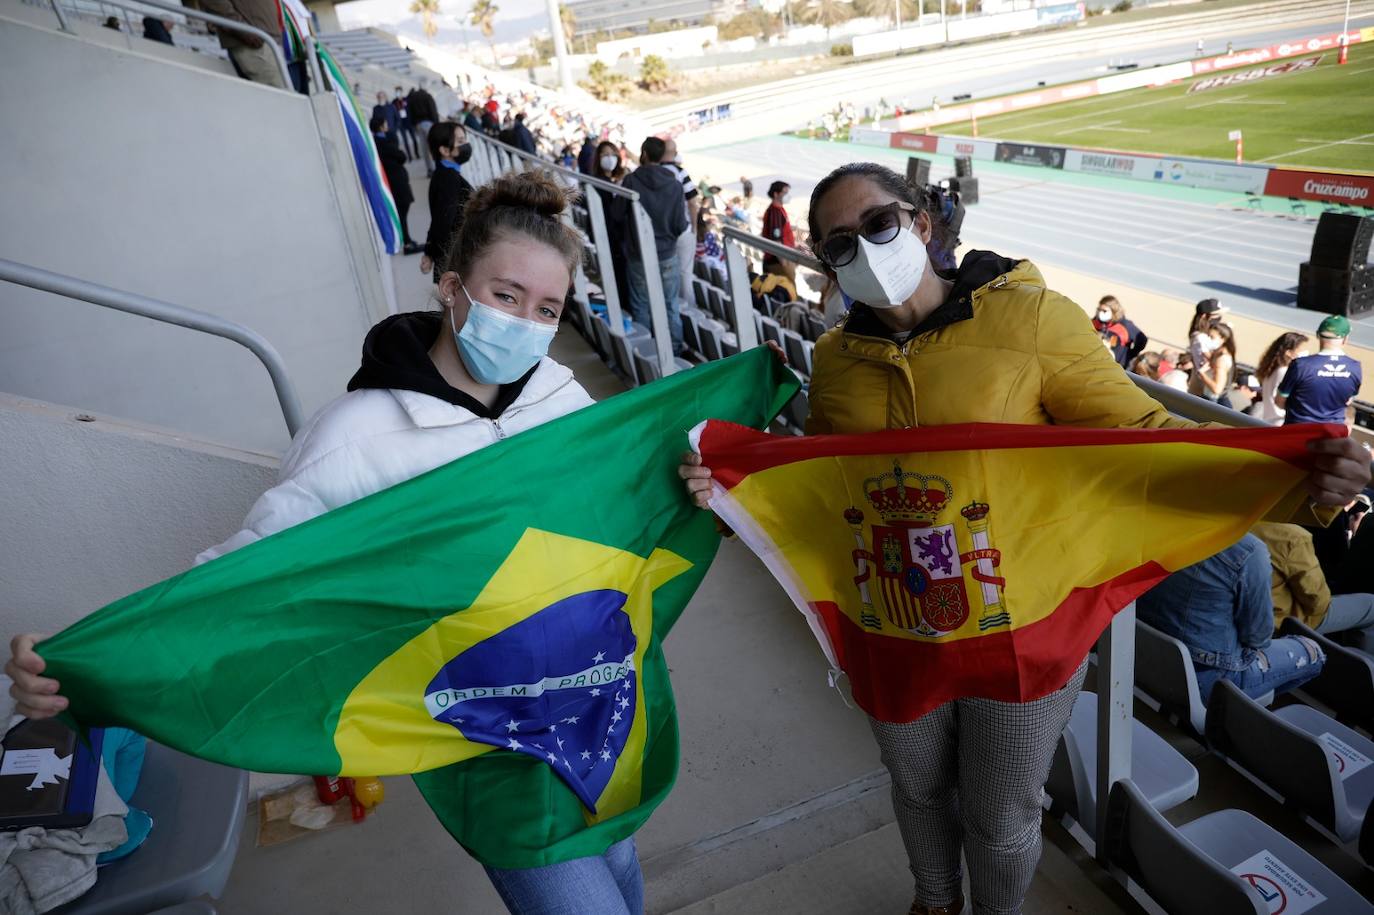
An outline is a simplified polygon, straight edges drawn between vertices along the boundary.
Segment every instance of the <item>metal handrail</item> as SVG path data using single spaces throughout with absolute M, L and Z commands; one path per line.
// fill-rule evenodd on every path
M 209 23 L 221 28 L 257 37 L 271 47 L 280 70 L 284 85 L 289 90 L 293 84 L 279 41 L 261 30 L 248 24 L 180 5 L 154 0 L 138 0 L 137 6 L 115 0 L 99 0 L 102 4 L 141 14 L 145 12 L 140 7 L 151 7 Z M 60 0 L 49 0 L 62 31 L 74 32 L 60 8 Z
M 294 436 L 303 423 L 302 409 L 281 357 L 272 344 L 253 330 L 223 318 L 181 306 L 0 258 L 0 280 L 88 302 L 105 307 L 229 339 L 249 349 L 262 363 L 270 375 L 289 433 Z
M 732 226 L 722 225 L 721 229 L 725 238 L 734 240 L 780 258 L 793 261 L 818 273 L 824 273 L 824 267 L 818 259 L 799 248 L 789 247 Z

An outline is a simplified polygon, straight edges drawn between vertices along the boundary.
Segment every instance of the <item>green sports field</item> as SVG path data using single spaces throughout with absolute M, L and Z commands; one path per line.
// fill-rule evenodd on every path
M 1374 46 L 1354 45 L 1346 66 L 1337 65 L 1337 52 L 1324 53 L 1314 68 L 1188 93 L 1189 86 L 1210 77 L 1202 77 L 1159 88 L 1147 88 L 978 120 L 979 135 L 986 138 L 1227 159 L 1235 157 L 1229 131 L 1243 130 L 1245 161 L 1265 164 L 1374 171 Z M 939 127 L 939 133 L 970 134 L 972 126 L 967 122 Z M 1262 69 L 1274 63 L 1231 71 L 1238 73 Z

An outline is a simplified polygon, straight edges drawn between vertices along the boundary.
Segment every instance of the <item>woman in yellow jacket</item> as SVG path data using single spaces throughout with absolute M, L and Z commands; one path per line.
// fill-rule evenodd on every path
M 982 251 L 970 251 L 954 273 L 936 273 L 925 250 L 933 228 L 923 200 L 900 176 L 879 164 L 855 163 L 838 168 L 818 184 L 811 198 L 809 226 L 813 251 L 855 305 L 844 320 L 816 344 L 807 432 L 844 434 L 968 422 L 989 422 L 1143 428 L 1187 426 L 1135 386 L 1103 345 L 1082 309 L 1047 287 L 1035 265 Z M 960 853 L 968 859 L 974 913 L 1018 913 L 1039 859 L 1041 797 L 1051 757 L 1083 680 L 1087 658 L 1062 688 L 1033 702 L 1011 703 L 975 698 L 953 700 L 911 723 L 870 722 L 886 766 L 892 774 L 894 807 L 915 880 L 914 914 L 949 915 L 962 911 Z M 1368 455 L 1346 438 L 1312 444 L 1321 466 L 1308 483 L 1314 502 L 1343 505 L 1369 481 Z M 709 471 L 689 460 L 680 471 L 698 505 L 709 499 Z

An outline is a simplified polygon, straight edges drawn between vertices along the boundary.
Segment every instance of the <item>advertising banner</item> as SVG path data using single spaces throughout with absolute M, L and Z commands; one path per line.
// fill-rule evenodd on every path
M 1269 169 L 1261 166 L 1237 165 L 1208 160 L 1159 158 L 1154 161 L 1153 180 L 1161 183 L 1241 193 L 1263 193 Z
M 1353 204 L 1367 207 L 1374 206 L 1374 176 L 1274 168 L 1269 171 L 1264 191 L 1266 195 Z
M 969 156 L 976 160 L 995 160 L 997 143 L 994 141 L 954 136 L 939 136 L 937 145 L 936 152 L 942 155 L 955 156 Z
M 1090 174 L 1146 180 L 1152 180 L 1160 159 L 1152 156 L 1130 155 L 1103 151 L 1069 149 L 1066 153 L 1063 169 L 1069 171 Z
M 1198 80 L 1188 87 L 1187 92 L 1190 94 L 1252 81 L 1313 68 L 1322 60 L 1323 54 L 1317 56 L 1284 62 L 1261 68 L 1238 72 L 1230 72 Z
M 1190 61 L 1120 73 L 1100 78 L 1096 82 L 1097 94 L 1106 94 L 1150 86 L 1161 86 L 1194 76 L 1193 65 Z
M 890 137 L 891 148 L 929 152 L 937 152 L 938 137 L 932 135 L 908 133 L 892 133 Z
M 1054 168 L 1062 168 L 1065 160 L 1065 148 L 1015 143 L 997 143 L 995 157 L 996 161 L 1024 165 Z
M 1241 51 L 1217 57 L 1200 59 L 1192 62 L 1194 74 L 1198 75 L 1294 57 L 1316 52 L 1334 50 L 1339 47 L 1340 32 L 1328 35 Z M 1347 43 L 1354 44 L 1372 39 L 1364 36 L 1367 30 L 1351 30 L 1346 33 Z
M 891 144 L 891 133 L 885 130 L 855 127 L 850 129 L 850 142 L 861 145 L 888 148 Z
M 1036 10 L 1038 23 L 1042 26 L 1064 24 L 1080 21 L 1086 17 L 1085 4 L 1077 1 L 1077 3 L 1063 3 L 1040 7 Z

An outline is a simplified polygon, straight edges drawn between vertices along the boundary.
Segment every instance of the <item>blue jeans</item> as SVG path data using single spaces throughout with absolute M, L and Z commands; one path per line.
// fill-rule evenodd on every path
M 489 877 L 512 915 L 643 915 L 643 881 L 633 837 L 612 845 L 602 856 L 582 858 L 542 867 L 517 869 L 486 868 Z
M 677 258 L 673 253 L 666 257 L 659 256 L 659 271 L 673 351 L 679 355 L 684 349 L 678 299 L 681 280 Z M 652 331 L 653 327 L 650 315 L 648 286 L 642 260 L 636 256 L 631 256 L 628 269 L 630 314 L 633 320 Z
M 1294 689 L 1316 676 L 1324 665 L 1325 657 L 1320 647 L 1311 639 L 1300 637 L 1274 638 L 1267 647 L 1258 651 L 1253 662 L 1245 670 L 1233 671 L 1195 665 L 1199 689 L 1203 703 L 1208 702 L 1212 688 L 1221 678 L 1229 679 L 1247 695 L 1256 698 L 1272 690 L 1279 693 Z
M 1342 641 L 1349 645 L 1367 653 L 1374 653 L 1374 595 L 1363 593 L 1333 595 L 1326 615 L 1316 630 L 1324 634 L 1349 631 L 1350 636 Z

